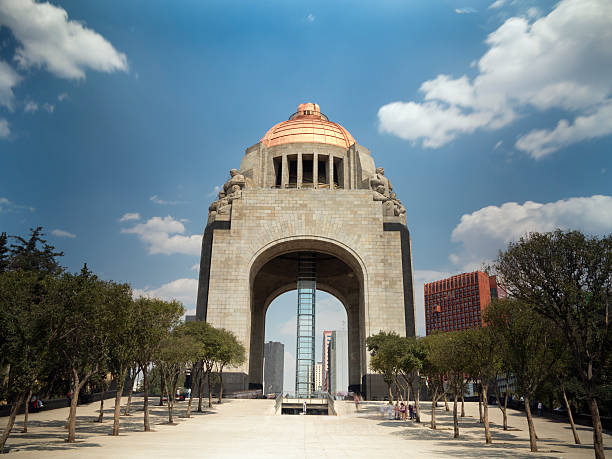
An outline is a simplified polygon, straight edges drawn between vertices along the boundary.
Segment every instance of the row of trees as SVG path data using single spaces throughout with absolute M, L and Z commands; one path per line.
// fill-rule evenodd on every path
M 179 302 L 148 298 L 133 299 L 130 285 L 100 279 L 84 265 L 80 273 L 72 274 L 60 267 L 57 258 L 63 255 L 43 239 L 42 228 L 35 228 L 28 239 L 15 237 L 12 245 L 4 232 L 0 237 L 0 372 L 3 376 L 0 387 L 0 398 L 12 406 L 7 425 L 0 439 L 1 452 L 13 426 L 18 409 L 26 402 L 26 410 L 32 393 L 63 394 L 68 383 L 71 403 L 67 425 L 69 442 L 75 442 L 77 408 L 80 392 L 88 385 L 95 383 L 104 390 L 114 381 L 117 387 L 112 435 L 119 435 L 121 395 L 129 372 L 133 375 L 142 372 L 144 396 L 144 431 L 150 431 L 148 382 L 151 369 L 157 368 L 168 397 L 168 422 L 172 423 L 176 390 L 180 375 L 191 369 L 200 388 L 205 374 L 210 382 L 212 371 L 222 374 L 224 367 L 243 363 L 245 350 L 234 335 L 224 329 L 217 329 L 204 322 L 180 323 L 185 310 Z M 102 421 L 104 397 L 102 398 L 98 421 Z M 202 411 L 202 389 L 201 391 L 198 410 Z
M 463 399 L 466 384 L 471 381 L 480 386 L 481 416 L 487 444 L 492 442 L 488 418 L 488 397 L 494 393 L 502 412 L 504 429 L 508 428 L 506 411 L 509 391 L 497 385 L 498 379 L 508 381 L 511 375 L 515 378 L 516 394 L 524 399 L 532 452 L 537 450 L 537 438 L 531 412 L 531 402 L 548 391 L 566 406 L 576 443 L 580 443 L 573 421 L 569 399 L 584 401 L 591 413 L 595 458 L 604 458 L 602 431 L 598 399 L 610 404 L 612 389 L 612 333 L 610 325 L 610 301 L 612 297 L 612 236 L 600 238 L 586 236 L 578 231 L 557 231 L 549 233 L 532 233 L 509 245 L 507 250 L 500 253 L 495 268 L 498 278 L 508 290 L 510 298 L 502 301 L 494 300 L 484 312 L 485 327 L 457 332 L 435 333 L 423 338 L 408 338 L 383 332 L 368 338 L 367 345 L 370 352 L 372 369 L 382 374 L 390 387 L 395 386 L 406 400 L 413 393 L 416 407 L 417 421 L 421 421 L 419 397 L 421 385 L 425 384 L 432 399 L 431 428 L 436 428 L 435 412 L 438 400 L 453 397 L 454 437 L 460 436 L 457 409 L 458 399 Z

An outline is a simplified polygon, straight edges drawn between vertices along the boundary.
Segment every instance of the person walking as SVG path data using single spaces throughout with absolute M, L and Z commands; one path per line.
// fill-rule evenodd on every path
M 412 404 L 410 402 L 409 404 L 409 416 L 410 420 L 413 420 L 414 414 L 414 408 Z
M 389 401 L 389 402 L 387 406 L 387 415 L 389 420 L 393 420 L 394 413 L 394 409 L 392 401 Z
M 538 410 L 538 416 L 542 417 L 543 406 L 541 402 L 538 402 L 537 408 Z
M 402 401 L 400 405 L 400 410 L 401 420 L 404 421 L 407 419 L 406 406 Z
M 395 420 L 399 420 L 400 418 L 400 414 L 399 416 L 400 411 L 399 407 L 399 403 L 397 400 L 394 407 L 394 418 Z

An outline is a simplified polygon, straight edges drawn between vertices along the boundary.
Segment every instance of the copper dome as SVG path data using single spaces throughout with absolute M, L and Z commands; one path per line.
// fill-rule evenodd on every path
M 339 124 L 329 121 L 327 117 L 321 113 L 319 105 L 314 103 L 303 103 L 298 106 L 298 110 L 286 121 L 277 124 L 267 131 L 260 141 L 268 147 L 292 143 L 320 143 L 338 146 L 344 148 L 348 148 L 356 142 L 349 132 Z

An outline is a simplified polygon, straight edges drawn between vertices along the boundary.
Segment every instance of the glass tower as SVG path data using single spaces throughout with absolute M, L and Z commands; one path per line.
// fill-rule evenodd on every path
M 298 266 L 297 289 L 298 294 L 297 315 L 296 375 L 296 396 L 306 398 L 311 397 L 314 391 L 315 337 L 315 314 L 316 292 L 316 254 L 311 252 L 298 252 Z

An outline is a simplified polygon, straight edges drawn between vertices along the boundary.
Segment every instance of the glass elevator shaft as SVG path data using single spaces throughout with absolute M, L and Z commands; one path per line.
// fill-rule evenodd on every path
M 297 288 L 298 295 L 297 316 L 296 374 L 296 383 L 295 390 L 298 397 L 308 398 L 312 396 L 314 389 L 315 339 L 315 315 L 316 293 L 316 254 L 311 252 L 298 252 L 298 265 Z

